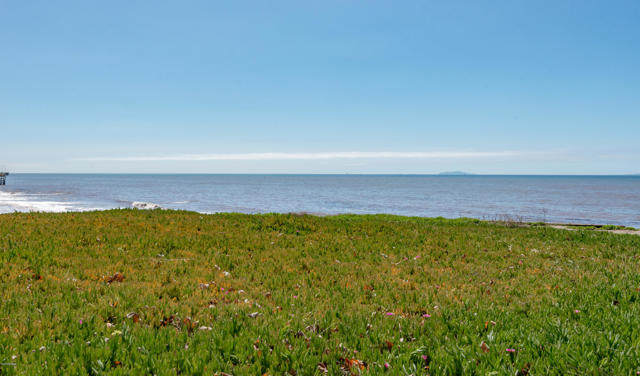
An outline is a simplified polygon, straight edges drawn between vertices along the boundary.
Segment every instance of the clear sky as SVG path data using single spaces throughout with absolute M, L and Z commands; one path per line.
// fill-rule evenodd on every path
M 0 166 L 15 172 L 237 172 L 316 173 L 435 173 L 452 169 L 477 173 L 590 174 L 640 173 L 640 1 L 515 1 L 371 1 L 328 0 L 318 1 L 14 1 L 0 0 Z

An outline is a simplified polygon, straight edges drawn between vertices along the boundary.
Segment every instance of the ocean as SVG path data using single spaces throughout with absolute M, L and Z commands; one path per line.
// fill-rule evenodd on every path
M 98 210 L 131 207 L 133 202 L 149 202 L 157 204 L 166 209 L 182 209 L 204 213 L 227 212 L 256 213 L 279 212 L 304 212 L 316 214 L 334 214 L 345 213 L 368 214 L 382 213 L 412 216 L 457 218 L 466 217 L 491 220 L 508 218 L 515 220 L 563 223 L 606 224 L 640 227 L 640 176 L 491 176 L 481 175 L 459 176 L 425 175 L 243 175 L 203 174 L 199 175 L 141 174 L 10 174 L 7 179 L 7 186 L 0 186 L 0 213 L 19 211 L 39 211 L 56 212 Z

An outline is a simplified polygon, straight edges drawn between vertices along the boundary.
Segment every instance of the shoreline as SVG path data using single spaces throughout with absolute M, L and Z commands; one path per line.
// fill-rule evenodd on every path
M 440 219 L 455 221 L 455 220 L 466 219 L 495 224 L 503 224 L 509 227 L 521 227 L 525 228 L 534 227 L 546 227 L 570 231 L 587 230 L 606 232 L 617 234 L 623 234 L 640 235 L 640 229 L 629 226 L 609 224 L 567 223 L 556 222 L 528 221 L 517 220 L 506 216 L 504 220 L 487 219 L 468 217 L 460 217 L 452 218 L 440 217 L 412 216 L 384 213 L 339 213 L 335 214 L 318 212 L 299 211 L 293 212 L 275 212 L 253 213 L 231 212 L 201 212 L 189 210 L 164 208 L 151 206 L 158 205 L 153 203 L 135 202 L 138 204 L 145 204 L 149 207 L 125 207 L 102 209 L 74 210 L 58 211 L 16 211 L 4 213 L 0 212 L 0 216 L 18 213 L 57 214 L 72 213 L 81 213 L 104 212 L 124 210 L 145 211 L 186 212 L 196 213 L 202 215 L 237 214 L 241 214 L 251 216 L 277 215 L 310 216 L 322 218 L 328 217 L 351 216 L 367 217 L 378 216 L 382 216 L 403 218 L 407 219 L 411 218 L 422 219 Z

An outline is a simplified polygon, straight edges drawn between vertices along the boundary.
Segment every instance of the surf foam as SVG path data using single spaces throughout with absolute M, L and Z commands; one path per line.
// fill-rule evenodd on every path
M 8 213 L 16 211 L 23 212 L 39 211 L 46 212 L 62 212 L 88 210 L 79 207 L 73 202 L 55 201 L 44 199 L 47 195 L 28 194 L 19 192 L 12 192 L 0 191 L 0 213 Z

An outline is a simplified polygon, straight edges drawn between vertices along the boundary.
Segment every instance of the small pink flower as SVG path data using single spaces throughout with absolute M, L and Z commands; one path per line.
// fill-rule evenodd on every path
M 387 312 L 386 315 L 388 316 L 392 316 L 395 314 L 392 312 Z
M 575 314 L 579 314 L 580 312 L 580 310 L 576 309 L 574 311 Z
M 427 355 L 423 355 L 421 356 L 424 361 L 427 361 L 428 360 L 428 356 Z
M 299 297 L 296 295 L 294 295 L 293 298 L 296 299 Z
M 385 369 L 389 369 L 391 367 L 389 363 L 387 362 L 385 362 L 384 365 Z
M 222 287 L 221 286 L 220 291 L 224 291 L 226 290 Z
M 516 351 L 516 350 L 511 348 L 507 348 L 506 351 L 506 352 L 515 353 Z
M 432 315 L 426 313 L 421 316 L 424 318 L 430 318 L 431 316 Z
M 81 318 L 79 321 L 80 326 L 81 324 L 82 326 L 83 321 Z

